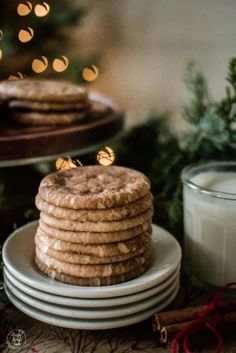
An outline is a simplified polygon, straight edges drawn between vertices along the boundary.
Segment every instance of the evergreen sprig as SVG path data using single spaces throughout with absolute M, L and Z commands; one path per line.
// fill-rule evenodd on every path
M 187 68 L 187 71 L 185 76 L 184 81 L 190 93 L 190 101 L 188 105 L 184 107 L 184 115 L 188 122 L 194 124 L 198 124 L 202 118 L 208 111 L 211 104 L 211 99 L 210 97 L 206 80 L 203 74 L 199 70 L 198 71 L 194 62 L 190 62 Z
M 207 159 L 229 159 L 229 155 L 233 157 L 236 148 L 235 139 L 235 126 L 232 124 L 235 123 L 236 83 L 236 60 L 232 59 L 229 64 L 228 69 L 227 81 L 231 84 L 226 87 L 226 96 L 218 102 L 211 99 L 210 100 L 206 81 L 202 74 L 197 71 L 195 66 L 191 65 L 189 68 L 186 82 L 194 98 L 190 101 L 190 105 L 185 110 L 185 117 L 192 125 L 185 139 L 186 147 L 186 152 L 188 153 L 192 160 Z
M 180 178 L 182 169 L 189 163 L 211 160 L 235 160 L 236 154 L 236 57 L 230 60 L 228 67 L 226 94 L 221 100 L 215 101 L 210 94 L 205 76 L 199 71 L 193 62 L 188 65 L 185 82 L 190 95 L 189 104 L 184 107 L 183 119 L 187 120 L 189 126 L 187 131 L 178 135 L 171 132 L 168 122 L 168 114 L 157 114 L 153 116 L 145 123 L 132 129 L 125 137 L 118 155 L 120 155 L 120 163 L 140 170 L 147 174 L 151 180 L 154 197 L 155 215 L 154 221 L 170 230 L 181 238 L 182 234 L 182 188 Z

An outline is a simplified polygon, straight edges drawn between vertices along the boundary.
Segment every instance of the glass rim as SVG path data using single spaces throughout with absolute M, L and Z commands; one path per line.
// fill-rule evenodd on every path
M 183 184 L 184 185 L 190 188 L 195 191 L 205 194 L 212 197 L 224 199 L 229 200 L 235 200 L 236 202 L 236 193 L 217 191 L 207 188 L 200 186 L 197 184 L 193 183 L 190 179 L 192 176 L 197 174 L 198 170 L 210 168 L 214 167 L 219 169 L 225 167 L 234 167 L 236 173 L 236 162 L 234 161 L 208 161 L 210 162 L 205 162 L 193 163 L 188 165 L 182 170 L 181 175 L 181 180 Z

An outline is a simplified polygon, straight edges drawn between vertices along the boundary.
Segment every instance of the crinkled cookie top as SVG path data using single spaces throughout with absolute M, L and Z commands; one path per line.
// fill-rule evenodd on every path
M 55 172 L 47 176 L 40 182 L 39 193 L 42 199 L 56 206 L 75 209 L 105 209 L 128 204 L 144 196 L 150 190 L 150 183 L 147 177 L 143 174 L 135 170 L 123 167 L 113 166 L 106 167 L 100 166 L 87 166 L 75 168 L 70 170 Z

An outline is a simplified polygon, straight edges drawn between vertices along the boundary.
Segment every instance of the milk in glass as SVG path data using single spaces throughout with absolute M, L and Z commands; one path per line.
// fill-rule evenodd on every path
M 202 281 L 215 286 L 222 286 L 228 282 L 236 281 L 236 172 L 224 171 L 207 171 L 194 175 L 188 180 L 198 188 L 189 186 L 184 183 L 184 189 L 183 193 L 184 201 L 184 223 L 185 235 L 184 250 L 187 270 L 193 275 Z

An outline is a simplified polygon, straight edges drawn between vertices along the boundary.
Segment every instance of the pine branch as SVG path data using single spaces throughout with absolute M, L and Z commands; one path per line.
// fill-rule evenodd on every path
M 234 160 L 236 155 L 236 57 L 229 62 L 227 78 L 226 96 L 221 100 L 217 102 L 212 99 L 209 93 L 206 79 L 203 74 L 199 71 L 194 63 L 189 64 L 185 78 L 185 82 L 190 93 L 191 97 L 189 103 L 185 108 L 183 118 L 187 120 L 189 124 L 188 132 L 180 135 L 172 134 L 168 125 L 168 114 L 158 114 L 144 124 L 136 127 L 128 133 L 124 141 L 122 141 L 121 158 L 120 164 L 131 166 L 142 171 L 148 175 L 151 180 L 155 211 L 154 222 L 159 224 L 170 230 L 175 234 L 177 233 L 180 239 L 182 236 L 182 187 L 180 179 L 181 171 L 187 164 L 202 161 L 206 161 L 211 159 L 224 160 Z
M 195 124 L 198 124 L 201 119 L 203 118 L 210 108 L 211 100 L 209 94 L 206 80 L 203 74 L 199 71 L 198 71 L 196 66 L 194 62 L 190 62 L 187 68 L 187 71 L 184 80 L 187 87 L 191 96 L 189 105 L 184 108 L 185 116 L 188 122 Z

